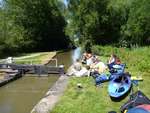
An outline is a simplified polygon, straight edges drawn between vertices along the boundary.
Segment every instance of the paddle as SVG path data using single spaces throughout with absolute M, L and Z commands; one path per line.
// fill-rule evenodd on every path
M 132 85 L 137 87 L 138 91 L 140 90 L 139 85 L 139 80 L 132 80 Z M 130 99 L 132 99 L 132 96 L 134 92 L 133 87 L 131 89 Z

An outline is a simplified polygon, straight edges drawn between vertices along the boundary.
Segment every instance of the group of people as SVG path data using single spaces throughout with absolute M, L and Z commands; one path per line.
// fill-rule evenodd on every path
M 121 62 L 117 56 L 113 54 L 110 57 L 108 61 L 108 64 L 106 64 L 100 60 L 100 58 L 98 56 L 94 55 L 91 53 L 84 53 L 81 59 L 80 61 L 80 59 L 76 59 L 76 62 L 71 66 L 70 73 L 67 75 L 74 75 L 78 77 L 85 76 L 89 76 L 100 75 L 104 73 L 109 69 L 109 71 L 112 67 L 113 69 L 113 65 L 118 64 L 122 63 Z

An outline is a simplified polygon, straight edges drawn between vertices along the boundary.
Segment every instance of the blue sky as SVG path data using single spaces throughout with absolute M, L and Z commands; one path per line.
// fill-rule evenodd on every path
M 65 4 L 66 6 L 67 4 L 67 0 L 63 0 Z
M 0 0 L 0 7 L 2 7 L 2 0 Z

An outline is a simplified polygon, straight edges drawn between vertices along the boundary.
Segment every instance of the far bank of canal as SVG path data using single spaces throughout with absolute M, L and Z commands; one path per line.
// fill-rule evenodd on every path
M 30 112 L 32 109 L 37 103 L 45 94 L 50 87 L 56 82 L 59 77 L 59 75 L 52 75 L 48 77 L 23 77 L 17 80 L 2 87 L 0 87 L 0 113 L 30 113 Z M 78 56 L 80 52 L 80 50 L 78 49 L 72 51 L 59 53 L 55 56 L 58 60 L 58 64 L 64 64 L 66 69 L 69 67 Z

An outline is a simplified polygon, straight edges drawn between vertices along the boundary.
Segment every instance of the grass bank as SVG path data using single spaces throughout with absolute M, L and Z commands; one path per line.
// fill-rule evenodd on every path
M 46 63 L 56 55 L 56 52 L 38 52 L 40 53 L 35 53 L 25 54 L 22 56 L 14 57 L 14 59 L 15 63 L 20 64 L 32 64 L 30 63 L 35 64 L 45 64 Z
M 120 106 L 124 104 L 129 98 L 129 96 L 127 97 L 123 100 L 119 102 L 115 102 L 111 101 L 110 97 L 109 97 L 107 89 L 108 87 L 108 83 L 104 83 L 101 87 L 95 87 L 93 78 L 89 77 L 90 78 L 86 77 L 80 78 L 71 77 L 69 81 L 69 84 L 66 91 L 62 97 L 60 101 L 56 106 L 51 113 L 107 113 L 110 111 L 115 111 L 118 113 L 120 112 Z M 117 54 L 124 64 L 125 62 L 127 66 L 126 71 L 131 72 L 129 73 L 133 76 L 137 76 L 139 74 L 143 76 L 144 81 L 140 82 L 139 85 L 141 91 L 143 91 L 150 99 L 150 91 L 149 93 L 150 87 L 149 88 L 150 80 L 150 62 L 149 57 L 150 59 L 149 47 L 138 48 L 132 49 L 118 48 L 114 48 L 109 46 L 105 47 L 99 46 L 93 46 L 92 51 L 96 54 L 100 55 L 101 60 L 105 62 L 105 64 L 108 58 L 108 57 L 112 52 Z M 80 83 L 84 86 L 81 90 L 77 88 L 77 83 Z M 137 89 L 137 87 L 134 87 L 135 92 Z

